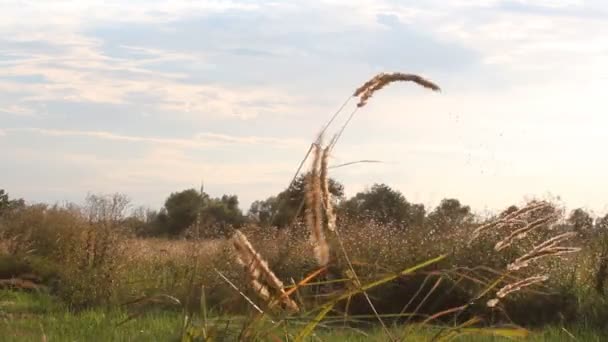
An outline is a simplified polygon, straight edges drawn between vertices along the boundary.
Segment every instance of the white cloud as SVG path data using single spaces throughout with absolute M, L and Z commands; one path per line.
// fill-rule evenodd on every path
M 234 189 L 245 209 L 252 201 L 275 193 L 281 190 L 293 172 L 293 164 L 289 161 L 263 162 L 219 159 L 211 160 L 202 156 L 189 155 L 177 146 L 154 147 L 142 155 L 129 158 L 116 158 L 101 157 L 88 153 L 63 152 L 48 148 L 7 148 L 0 146 L 1 155 L 17 164 L 34 167 L 38 165 L 54 165 L 39 177 L 19 178 L 8 174 L 6 179 L 10 184 L 11 192 L 18 194 L 22 192 L 30 193 L 39 198 L 42 193 L 52 197 L 68 198 L 78 200 L 88 192 L 122 192 L 132 197 L 135 203 L 157 207 L 162 204 L 162 200 L 171 192 L 198 186 L 202 180 L 211 194 L 217 196 L 227 192 L 227 188 Z M 38 172 L 33 169 L 23 169 L 23 174 L 29 175 Z
M 145 143 L 154 145 L 165 146 L 171 146 L 174 148 L 185 148 L 204 149 L 226 145 L 240 144 L 251 145 L 271 145 L 278 148 L 290 148 L 296 146 L 305 146 L 306 142 L 297 139 L 251 136 L 233 136 L 224 134 L 206 133 L 199 133 L 192 139 L 151 137 L 119 134 L 103 131 L 69 130 L 65 130 L 38 128 L 9 128 L 4 130 L 4 133 L 28 132 L 55 137 L 86 137 L 98 139 L 125 142 Z
M 276 162 L 270 163 L 233 161 L 200 160 L 184 154 L 182 150 L 167 148 L 155 148 L 141 158 L 135 158 L 125 162 L 113 163 L 112 168 L 116 171 L 107 175 L 109 184 L 121 184 L 132 181 L 136 184 L 141 183 L 149 184 L 154 183 L 168 184 L 177 183 L 195 183 L 203 179 L 211 184 L 236 184 L 247 185 L 271 182 L 277 184 L 283 184 L 287 178 L 278 176 L 286 176 L 293 171 L 293 164 L 288 162 Z
M 260 9 L 260 5 L 238 1 L 226 1 L 210 0 L 193 2 L 188 0 L 160 1 L 156 0 L 114 1 L 89 0 L 78 2 L 65 0 L 42 2 L 36 1 L 26 2 L 25 1 L 3 1 L 3 12 L 8 14 L 0 24 L 0 30 L 10 30 L 16 32 L 26 30 L 37 31 L 41 28 L 54 29 L 54 30 L 80 28 L 107 22 L 117 23 L 124 22 L 132 22 L 155 23 L 173 21 L 181 18 L 208 14 L 219 13 L 229 10 L 239 10 L 252 11 Z
M 211 133 L 200 133 L 196 135 L 197 139 L 218 141 L 223 142 L 229 143 L 248 144 L 266 144 L 273 145 L 279 147 L 282 145 L 287 146 L 306 146 L 307 142 L 303 140 L 298 139 L 282 138 L 266 137 L 252 136 L 235 136 L 223 134 Z
M 533 6 L 545 7 L 550 8 L 564 8 L 576 6 L 580 6 L 584 5 L 584 0 L 527 0 L 515 0 L 512 2 L 518 3 L 522 5 Z
M 608 74 L 608 65 L 604 62 L 608 49 L 608 27 L 605 23 L 606 18 L 595 18 L 588 14 L 576 14 L 576 12 L 560 12 L 560 15 L 548 15 L 542 11 L 516 12 L 495 9 L 467 16 L 457 16 L 452 20 L 447 19 L 438 24 L 437 33 L 449 36 L 479 52 L 485 64 L 499 68 L 509 80 L 516 81 L 521 80 L 530 81 L 531 77 L 542 77 L 544 81 L 558 82 L 567 77 L 593 77 L 599 73 Z M 568 6 L 564 3 L 558 7 Z M 589 7 L 588 12 L 593 11 Z
M 262 114 L 283 115 L 298 112 L 300 103 L 305 102 L 303 98 L 272 87 L 229 87 L 210 84 L 193 84 L 180 81 L 184 76 L 178 74 L 145 70 L 145 63 L 156 60 L 171 60 L 176 63 L 191 59 L 197 59 L 196 55 L 180 54 L 158 50 L 146 51 L 157 55 L 149 59 L 137 61 L 107 57 L 100 52 L 99 42 L 94 39 L 80 37 L 65 41 L 62 36 L 43 37 L 51 44 L 59 44 L 66 49 L 55 53 L 36 54 L 25 60 L 19 60 L 0 69 L 0 77 L 35 75 L 43 77 L 45 81 L 28 83 L 8 80 L 0 80 L 0 92 L 24 94 L 20 100 L 37 102 L 52 101 L 106 103 L 120 104 L 129 103 L 129 96 L 135 94 L 145 95 L 146 103 L 135 102 L 141 106 L 165 111 L 180 113 L 190 117 L 201 115 L 223 117 L 254 118 Z
M 30 116 L 34 114 L 34 111 L 30 108 L 21 105 L 17 105 L 11 104 L 13 105 L 8 105 L 4 106 L 0 105 L 0 112 L 3 113 L 22 116 Z
M 149 101 L 138 105 L 184 115 L 189 118 L 212 115 L 222 117 L 256 118 L 263 113 L 277 115 L 304 111 L 301 105 L 310 101 L 305 95 L 288 93 L 277 86 L 229 87 L 212 84 L 194 84 L 183 81 L 188 75 L 147 69 L 150 64 L 160 62 L 205 64 L 206 57 L 200 53 L 186 53 L 146 47 L 128 46 L 123 48 L 142 53 L 137 59 L 115 58 L 105 55 L 101 50 L 102 41 L 79 33 L 85 25 L 91 25 L 99 18 L 106 20 L 152 20 L 152 13 L 166 13 L 175 19 L 198 13 L 214 13 L 232 9 L 260 10 L 261 5 L 246 5 L 234 2 L 209 2 L 201 5 L 183 1 L 168 3 L 153 1 L 145 6 L 113 3 L 91 2 L 86 6 L 73 6 L 59 1 L 52 5 L 8 6 L 10 12 L 57 13 L 40 19 L 41 24 L 49 20 L 49 29 L 16 30 L 17 23 L 0 25 L 3 36 L 15 41 L 44 43 L 57 48 L 55 52 L 31 53 L 27 59 L 5 64 L 0 70 L 0 76 L 41 75 L 47 82 L 25 84 L 6 80 L 0 82 L 0 91 L 25 93 L 23 100 L 34 101 L 46 101 L 50 100 L 123 104 L 129 102 L 132 94 L 144 95 Z M 326 4 L 311 4 L 309 8 L 316 8 L 320 14 L 345 10 L 352 13 L 352 22 L 333 23 L 341 27 L 361 23 L 371 29 L 381 28 L 376 19 L 377 14 L 394 14 L 400 19 L 446 40 L 455 39 L 481 53 L 483 62 L 511 73 L 510 78 L 527 78 L 531 71 L 536 71 L 546 77 L 576 76 L 608 73 L 608 69 L 601 56 L 608 52 L 608 29 L 601 21 L 578 17 L 549 17 L 534 13 L 524 15 L 492 9 L 496 2 L 488 2 L 489 9 L 481 13 L 474 10 L 483 3 L 467 1 L 451 3 L 447 6 L 432 5 L 418 7 L 371 1 L 348 4 L 341 1 L 331 1 Z M 75 24 L 64 27 L 51 25 L 61 14 L 70 15 Z M 272 3 L 268 5 L 288 12 L 301 9 L 303 5 L 279 6 Z M 568 6 L 569 2 L 550 2 L 556 6 Z M 14 15 L 29 21 L 34 19 L 27 15 Z M 468 9 L 473 15 L 463 15 Z
M 71 2 L 59 1 L 50 3 L 22 4 L 18 2 L 11 2 L 3 6 L 7 17 L 16 19 L 0 23 L 0 37 L 7 42 L 15 44 L 0 50 L 9 55 L 24 57 L 14 60 L 0 61 L 0 91 L 11 94 L 19 94 L 21 101 L 43 102 L 51 101 L 124 104 L 133 101 L 138 105 L 152 109 L 179 114 L 191 119 L 202 116 L 253 118 L 263 114 L 274 115 L 287 115 L 302 111 L 301 105 L 309 100 L 304 96 L 289 93 L 278 86 L 228 87 L 212 83 L 198 84 L 184 81 L 190 75 L 149 69 L 149 65 L 163 62 L 177 65 L 188 63 L 204 67 L 206 58 L 202 53 L 169 51 L 164 49 L 132 46 L 122 46 L 127 50 L 139 53 L 138 58 L 117 58 L 106 55 L 103 51 L 103 41 L 83 34 L 86 28 L 105 20 L 115 25 L 123 19 L 131 22 L 184 19 L 189 16 L 209 14 L 235 9 L 253 11 L 260 5 L 237 2 L 206 1 L 202 2 L 178 1 L 174 2 L 154 1 L 136 4 L 120 2 L 111 3 L 95 1 L 82 5 Z M 45 81 L 23 83 L 10 78 L 33 75 L 40 77 Z M 132 95 L 145 96 L 145 102 L 130 99 Z M 39 50 L 30 50 L 35 45 L 42 46 Z

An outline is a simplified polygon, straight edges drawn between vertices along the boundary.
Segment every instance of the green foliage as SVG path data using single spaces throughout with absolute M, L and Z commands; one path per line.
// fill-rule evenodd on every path
M 172 193 L 167 199 L 165 203 L 165 211 L 158 214 L 157 218 L 157 224 L 170 235 L 175 236 L 185 232 L 188 228 L 192 228 L 196 223 L 196 229 L 203 228 L 203 231 L 199 231 L 197 235 L 200 237 L 211 237 L 224 234 L 230 227 L 242 225 L 246 220 L 239 208 L 238 196 L 234 195 L 224 195 L 219 198 L 212 198 L 207 194 L 193 189 L 189 189 L 180 192 Z
M 6 254 L 8 255 L 0 255 L 0 279 L 18 278 L 24 275 L 32 275 L 39 279 L 44 284 L 48 284 L 52 285 L 58 278 L 61 271 L 61 265 L 47 258 L 33 255 L 26 257 Z
M 598 250 L 597 255 L 597 266 L 595 276 L 594 275 L 595 290 L 599 295 L 604 296 L 605 292 L 605 284 L 608 277 L 608 213 L 605 216 L 597 219 L 591 237 L 591 239 L 595 241 L 595 248 Z
M 231 227 L 238 227 L 245 223 L 245 218 L 238 206 L 239 204 L 237 196 L 233 195 L 224 195 L 220 198 L 206 198 L 200 212 L 200 219 L 206 227 L 213 227 L 216 233 L 223 235 L 227 233 Z M 217 234 L 207 234 L 207 237 L 217 236 Z
M 416 226 L 419 227 L 423 225 L 425 217 L 425 207 L 421 204 L 413 204 L 408 202 L 400 192 L 392 189 L 388 185 L 382 184 L 374 184 L 370 189 L 364 192 L 357 193 L 354 197 L 344 202 L 341 206 L 341 212 L 346 216 L 358 219 L 369 220 L 383 224 L 396 224 L 408 227 Z
M 585 211 L 585 210 L 581 208 L 576 208 L 578 209 L 573 210 L 570 215 L 568 219 L 568 223 L 573 227 L 574 231 L 581 233 L 587 232 L 593 228 L 594 223 L 593 219 L 590 214 Z
M 167 215 L 167 232 L 172 235 L 177 235 L 182 232 L 195 222 L 205 199 L 203 194 L 194 189 L 189 189 L 180 192 L 172 193 L 165 202 L 165 207 Z
M 278 199 L 276 196 L 272 196 L 264 200 L 257 200 L 252 203 L 248 212 L 248 218 L 254 222 L 265 226 L 270 225 L 271 220 L 274 220 L 273 216 L 277 215 L 278 203 Z
M 0 189 L 0 216 L 1 216 L 12 210 L 21 208 L 25 206 L 25 203 L 23 199 L 10 199 L 9 195 L 4 189 Z
M 303 205 L 305 199 L 307 174 L 302 174 L 284 191 L 263 201 L 257 201 L 252 204 L 249 211 L 249 218 L 255 222 L 263 226 L 285 227 L 303 218 L 304 214 Z M 342 199 L 344 195 L 344 186 L 335 180 L 330 178 L 329 181 L 329 192 L 333 195 L 335 199 Z
M 9 204 L 9 200 L 8 193 L 6 193 L 4 189 L 0 189 L 0 210 L 4 210 L 8 205 Z
M 443 199 L 440 203 L 428 216 L 429 225 L 435 230 L 440 231 L 444 231 L 448 229 L 457 229 L 472 223 L 474 218 L 472 214 L 469 206 L 462 205 L 458 199 Z
M 597 219 L 595 223 L 595 227 L 597 230 L 608 231 L 608 214 L 606 214 L 606 215 L 602 217 Z

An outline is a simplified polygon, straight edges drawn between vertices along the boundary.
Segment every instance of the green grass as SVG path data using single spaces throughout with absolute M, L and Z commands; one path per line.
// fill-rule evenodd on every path
M 106 310 L 98 309 L 83 311 L 77 313 L 68 311 L 65 307 L 52 297 L 45 294 L 31 294 L 9 291 L 0 291 L 0 334 L 2 341 L 43 341 L 45 337 L 47 341 L 179 341 L 184 316 L 179 311 L 161 310 L 150 311 L 121 325 L 129 316 L 127 312 L 118 308 Z M 386 341 L 386 335 L 378 328 L 362 330 L 350 328 L 328 327 L 321 324 L 309 340 L 316 341 Z M 575 341 L 574 337 L 579 341 L 605 341 L 608 336 L 584 327 L 577 327 L 566 329 L 559 327 L 551 327 L 534 333 L 525 341 Z M 438 330 L 428 327 L 408 329 L 407 341 L 429 341 Z M 458 337 L 455 341 L 511 341 L 508 339 L 489 336 L 469 336 Z M 392 326 L 391 331 L 394 336 L 403 336 L 405 326 Z M 234 317 L 233 334 L 241 327 L 243 319 Z M 284 340 L 285 332 L 278 328 L 272 340 L 280 339 Z M 298 325 L 290 324 L 289 335 L 293 335 L 305 322 Z M 228 340 L 233 340 L 236 335 L 232 335 Z
M 70 312 L 50 296 L 43 294 L 29 294 L 6 291 L 0 291 L 0 334 L 2 341 L 42 341 L 44 335 L 48 341 L 167 341 L 176 340 L 179 335 L 181 317 L 179 313 L 170 311 L 149 313 L 141 318 L 116 326 L 128 317 L 128 313 L 121 310 L 113 309 L 108 311 L 100 309 L 84 311 L 77 313 Z
M 578 329 L 570 330 L 567 332 L 559 328 L 548 328 L 541 331 L 535 332 L 528 338 L 521 340 L 525 341 L 605 341 L 608 336 L 595 332 Z M 387 340 L 386 336 L 379 330 L 368 332 L 364 335 L 360 332 L 352 332 L 340 330 L 332 333 L 316 334 L 322 341 L 348 341 L 359 342 L 378 341 L 378 342 Z M 460 341 L 464 342 L 473 341 L 477 342 L 504 341 L 513 341 L 513 339 L 499 337 L 485 336 L 469 336 L 458 337 L 452 341 Z M 406 341 L 430 341 L 434 334 L 427 329 L 415 331 L 408 335 Z M 402 336 L 398 330 L 394 329 L 395 333 L 394 336 Z M 568 332 L 573 335 L 571 337 Z

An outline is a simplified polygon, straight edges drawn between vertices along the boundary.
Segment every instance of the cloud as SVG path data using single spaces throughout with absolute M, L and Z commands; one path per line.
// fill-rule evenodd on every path
M 23 116 L 30 116 L 34 114 L 34 111 L 30 108 L 19 105 L 13 105 L 1 106 L 0 104 L 0 113 L 4 113 L 9 114 Z
M 212 84 L 189 84 L 179 80 L 185 76 L 179 74 L 155 71 L 145 69 L 146 59 L 138 61 L 107 57 L 100 52 L 96 39 L 80 37 L 69 43 L 59 37 L 43 37 L 49 41 L 59 41 L 67 50 L 56 53 L 44 53 L 10 63 L 0 70 L 0 91 L 21 95 L 20 102 L 37 102 L 56 101 L 124 104 L 137 104 L 145 108 L 151 108 L 190 116 L 201 115 L 224 117 L 253 118 L 263 115 L 283 115 L 292 111 L 305 101 L 301 96 L 294 96 L 274 87 L 229 87 Z M 170 60 L 176 63 L 189 59 L 196 59 L 195 55 L 180 54 L 145 50 L 157 55 L 150 60 Z M 43 82 L 22 82 L 5 78 L 22 75 L 38 75 L 43 78 Z M 132 102 L 134 96 L 145 94 L 146 102 Z
M 93 36 L 82 27 L 91 25 L 85 14 L 89 13 L 86 7 L 72 9 L 77 12 L 73 25 L 55 27 L 51 22 L 61 15 L 40 18 L 42 22 L 51 21 L 48 28 L 33 30 L 18 30 L 15 25 L 0 25 L 0 49 L 8 58 L 0 62 L 0 91 L 14 95 L 15 101 L 40 103 L 49 101 L 130 104 L 153 110 L 168 112 L 191 118 L 206 116 L 249 119 L 265 115 L 272 116 L 291 114 L 302 111 L 301 106 L 310 101 L 307 96 L 290 92 L 275 84 L 258 84 L 246 86 L 222 85 L 218 79 L 193 81 L 191 73 L 201 73 L 200 68 L 214 68 L 206 53 L 194 51 L 177 51 L 166 49 L 161 46 L 140 46 L 120 44 L 108 49 L 106 40 Z M 189 16 L 196 12 L 197 8 L 210 13 L 232 9 L 240 9 L 257 7 L 236 3 L 232 4 L 215 3 L 202 6 L 192 5 L 191 11 L 186 10 L 187 2 L 175 4 L 155 4 L 160 7 L 166 6 L 168 12 Z M 187 65 L 200 69 L 194 71 L 170 72 L 167 67 Z M 107 18 L 130 18 L 128 11 L 137 9 L 120 5 L 115 8 L 128 13 Z M 69 11 L 57 3 L 49 11 Z M 101 6 L 100 12 L 111 11 L 112 7 Z M 33 17 L 26 15 L 17 15 L 30 21 Z M 12 10 L 18 13 L 22 10 L 16 5 Z M 18 103 L 14 102 L 0 105 L 14 106 Z M 40 7 L 35 7 L 28 10 L 39 11 Z M 232 71 L 221 70 L 227 74 Z M 211 49 L 209 53 L 218 53 Z
M 224 193 L 234 193 L 238 195 L 244 209 L 253 201 L 281 190 L 293 172 L 293 163 L 289 161 L 260 162 L 248 160 L 208 159 L 204 156 L 188 154 L 178 147 L 170 146 L 156 146 L 142 155 L 125 158 L 102 157 L 89 153 L 79 153 L 59 151 L 52 147 L 14 148 L 0 147 L 0 153 L 14 162 L 6 167 L 6 183 L 10 185 L 10 190 L 19 196 L 27 196 L 28 200 L 50 199 L 57 200 L 81 200 L 87 192 L 112 192 L 116 191 L 130 195 L 137 204 L 148 205 L 157 208 L 171 192 L 199 186 L 203 180 L 207 191 L 214 196 L 219 196 Z M 41 176 L 38 172 L 40 165 L 49 165 Z
M 501 72 L 503 78 L 513 84 L 535 82 L 541 83 L 552 82 L 560 82 L 564 79 L 573 77 L 578 79 L 595 78 L 597 74 L 608 73 L 608 65 L 602 61 L 608 50 L 608 27 L 604 24 L 608 15 L 608 8 L 604 5 L 591 6 L 577 2 L 565 1 L 561 2 L 532 3 L 524 2 L 498 2 L 482 10 L 478 8 L 467 8 L 465 17 L 452 12 L 452 16 L 463 18 L 458 20 L 446 20 L 437 24 L 437 32 L 448 36 L 462 44 L 473 48 L 481 53 L 483 64 Z
M 258 10 L 262 7 L 258 4 L 239 1 L 221 1 L 215 0 L 196 2 L 185 0 L 164 1 L 160 0 L 137 0 L 127 3 L 120 1 L 111 1 L 91 0 L 81 3 L 64 0 L 49 2 L 39 2 L 25 3 L 21 1 L 9 1 L 3 1 L 3 10 L 11 15 L 6 17 L 0 25 L 0 29 L 17 31 L 22 30 L 38 31 L 42 27 L 55 30 L 68 28 L 81 27 L 89 25 L 99 25 L 104 23 L 129 22 L 162 23 L 186 17 L 220 13 L 231 10 L 252 11 Z
M 420 198 L 456 195 L 477 204 L 506 202 L 524 193 L 552 189 L 600 204 L 601 172 L 607 165 L 593 154 L 605 140 L 599 127 L 605 127 L 602 90 L 606 88 L 608 32 L 603 20 L 607 9 L 605 1 L 573 1 L 433 0 L 422 2 L 382 0 L 304 2 L 244 1 L 91 1 L 85 2 L 4 2 L 5 21 L 0 22 L 0 107 L 4 137 L 0 149 L 15 166 L 8 170 L 7 182 L 17 188 L 32 188 L 32 194 L 43 198 L 43 192 L 30 185 L 28 178 L 38 180 L 38 189 L 78 191 L 128 188 L 146 200 L 163 198 L 167 192 L 197 183 L 201 177 L 219 192 L 231 191 L 260 199 L 285 185 L 298 161 L 308 142 L 303 137 L 312 136 L 329 114 L 355 86 L 377 71 L 409 71 L 424 74 L 439 83 L 446 91 L 440 95 L 395 86 L 386 89 L 351 123 L 332 160 L 382 159 L 392 164 L 363 165 L 335 170 L 354 186 L 382 182 L 399 186 L 405 193 L 416 192 Z M 48 171 L 43 178 L 36 175 L 41 167 Z M 24 153 L 29 147 L 40 156 Z
M 306 144 L 304 141 L 295 139 L 288 139 L 268 137 L 249 136 L 243 137 L 223 134 L 207 133 L 199 133 L 192 139 L 151 137 L 118 134 L 105 131 L 63 130 L 39 128 L 9 128 L 4 130 L 4 133 L 26 132 L 44 135 L 54 137 L 85 137 L 97 139 L 124 142 L 144 143 L 148 144 L 166 146 L 171 146 L 175 148 L 183 148 L 206 149 L 229 144 L 254 145 L 272 145 L 279 148 L 286 147 L 302 146 Z
M 203 179 L 212 184 L 239 184 L 244 185 L 268 182 L 279 184 L 284 183 L 285 176 L 293 171 L 293 163 L 277 161 L 272 163 L 250 161 L 226 160 L 205 160 L 187 155 L 183 151 L 171 148 L 155 148 L 141 158 L 135 158 L 126 162 L 117 163 L 113 166 L 116 171 L 111 174 L 109 184 L 121 184 L 129 180 L 133 180 L 137 183 L 142 182 L 148 184 L 153 182 L 168 183 L 195 183 Z
M 196 135 L 197 139 L 207 140 L 206 139 L 223 142 L 229 143 L 246 144 L 268 144 L 278 146 L 285 145 L 294 146 L 303 146 L 307 144 L 306 141 L 297 139 L 276 138 L 270 137 L 247 136 L 243 137 L 239 136 L 234 136 L 222 134 L 210 133 L 200 133 Z

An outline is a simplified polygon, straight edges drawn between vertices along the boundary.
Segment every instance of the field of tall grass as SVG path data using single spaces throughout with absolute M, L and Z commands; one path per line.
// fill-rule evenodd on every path
M 422 226 L 405 229 L 395 225 L 339 214 L 328 188 L 329 155 L 357 110 L 365 106 L 375 92 L 395 81 L 411 81 L 433 90 L 440 90 L 435 84 L 416 75 L 396 73 L 376 76 L 354 92 L 360 103 L 326 145 L 323 140 L 340 111 L 333 116 L 309 150 L 295 176 L 310 158 L 306 181 L 306 195 L 302 207 L 304 219 L 279 229 L 250 224 L 230 231 L 221 239 L 184 238 L 180 239 L 138 238 L 126 227 L 123 220 L 105 207 L 30 205 L 6 212 L 0 219 L 0 285 L 4 289 L 0 298 L 1 334 L 9 340 L 179 340 L 183 341 L 240 340 L 302 341 L 307 340 L 457 340 L 507 338 L 602 340 L 608 319 L 608 302 L 603 295 L 608 249 L 608 238 L 603 230 L 579 231 L 565 221 L 563 208 L 548 200 L 533 200 L 488 218 L 478 218 L 457 226 Z

